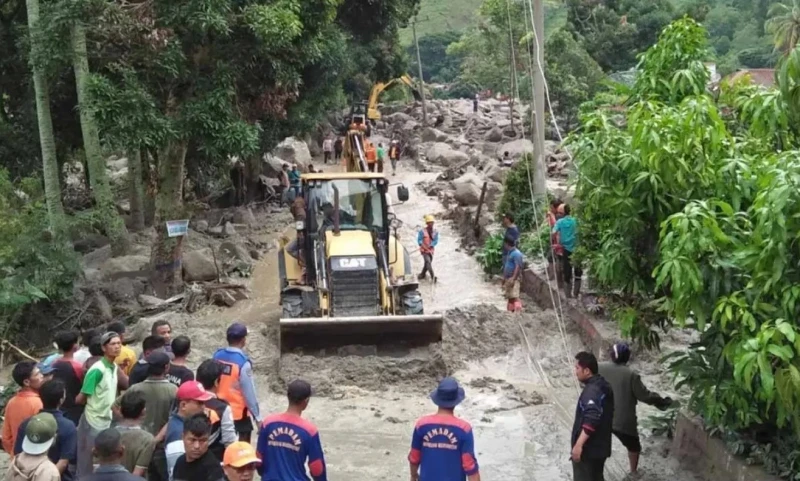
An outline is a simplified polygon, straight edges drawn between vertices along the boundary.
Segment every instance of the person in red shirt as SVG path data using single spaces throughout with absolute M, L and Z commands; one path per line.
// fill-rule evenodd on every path
M 6 406 L 2 428 L 2 447 L 5 452 L 13 456 L 15 443 L 19 428 L 23 421 L 38 413 L 44 406 L 37 392 L 43 383 L 43 377 L 35 361 L 22 361 L 13 367 L 12 378 L 20 386 L 21 390 L 9 400 Z
M 432 400 L 438 407 L 436 414 L 425 416 L 418 420 L 413 431 L 411 449 L 408 457 L 412 481 L 480 481 L 479 467 L 475 455 L 473 433 L 470 423 L 455 416 L 453 409 L 465 399 L 465 392 L 454 378 L 448 377 L 441 381 L 438 387 L 430 396 Z

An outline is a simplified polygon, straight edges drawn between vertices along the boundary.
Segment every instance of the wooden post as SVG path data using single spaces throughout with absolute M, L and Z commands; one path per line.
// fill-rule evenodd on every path
M 479 235 L 480 229 L 479 223 L 481 212 L 485 197 L 488 185 L 488 182 L 485 181 L 483 184 L 476 213 L 474 225 L 474 232 L 476 237 L 480 236 Z

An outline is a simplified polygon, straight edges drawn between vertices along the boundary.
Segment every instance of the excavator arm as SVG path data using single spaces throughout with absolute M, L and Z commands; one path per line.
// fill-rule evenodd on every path
M 381 119 L 381 114 L 377 108 L 379 95 L 394 85 L 398 82 L 401 82 L 410 88 L 415 101 L 421 101 L 422 99 L 421 93 L 415 87 L 413 81 L 410 76 L 405 74 L 400 77 L 386 82 L 377 82 L 373 87 L 370 93 L 368 104 L 367 116 L 369 120 L 375 121 Z

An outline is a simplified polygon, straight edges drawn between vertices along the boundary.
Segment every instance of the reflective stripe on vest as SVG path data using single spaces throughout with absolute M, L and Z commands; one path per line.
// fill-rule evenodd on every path
M 377 160 L 377 152 L 374 146 L 368 146 L 365 151 L 365 155 L 367 162 L 371 164 L 376 162 Z
M 429 232 L 427 228 L 423 228 L 422 233 L 423 231 L 423 239 L 422 244 L 420 247 L 420 253 L 426 253 L 433 254 L 435 249 L 432 244 L 432 240 L 433 238 Z M 433 232 L 434 236 L 436 235 L 435 229 Z
M 220 349 L 214 354 L 213 358 L 223 366 L 223 374 L 220 378 L 217 395 L 231 406 L 233 418 L 236 421 L 244 419 L 247 408 L 246 401 L 240 385 L 240 379 L 241 371 L 249 359 L 241 353 L 228 351 L 225 349 Z

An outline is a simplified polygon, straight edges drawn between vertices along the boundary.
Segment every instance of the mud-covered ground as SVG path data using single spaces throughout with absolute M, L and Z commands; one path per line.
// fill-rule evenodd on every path
M 320 429 L 331 480 L 362 481 L 408 479 L 407 455 L 415 419 L 436 409 L 427 397 L 440 378 L 451 373 L 464 385 L 468 396 L 456 412 L 474 426 L 477 454 L 484 481 L 532 480 L 537 481 L 566 481 L 572 479 L 569 436 L 578 389 L 572 370 L 572 356 L 583 347 L 569 324 L 560 326 L 554 310 L 540 310 L 528 301 L 523 314 L 516 316 L 504 312 L 505 303 L 498 286 L 485 281 L 477 261 L 459 249 L 460 239 L 448 221 L 436 224 L 441 236 L 434 263 L 439 282 L 423 281 L 421 288 L 427 312 L 445 312 L 444 339 L 441 345 L 385 352 L 364 348 L 350 348 L 326 355 L 280 354 L 277 338 L 279 314 L 276 253 L 274 249 L 258 262 L 249 281 L 251 298 L 228 309 L 208 307 L 193 315 L 168 313 L 162 315 L 172 322 L 174 334 L 187 334 L 192 340 L 191 364 L 197 365 L 224 344 L 225 328 L 233 321 L 243 322 L 251 328 L 248 350 L 254 362 L 262 413 L 285 409 L 283 387 L 296 377 L 310 380 L 316 391 L 307 415 Z M 410 252 L 415 252 L 416 234 L 426 213 L 442 218 L 442 205 L 414 186 L 419 182 L 433 179 L 435 175 L 415 172 L 408 162 L 402 162 L 396 179 L 411 187 L 411 201 L 394 209 L 404 223 L 399 236 Z M 640 467 L 649 481 L 688 481 L 696 478 L 675 468 L 674 461 L 665 457 L 668 441 L 657 438 L 644 439 L 645 449 Z M 617 443 L 607 469 L 606 480 L 623 480 L 628 467 L 625 449 Z M 649 384 L 667 386 L 653 358 L 635 365 L 643 371 Z M 264 231 L 263 243 L 274 242 L 275 232 Z M 421 259 L 412 253 L 414 270 L 421 269 Z M 641 417 L 652 411 L 641 408 Z
M 446 312 L 443 345 L 377 354 L 375 350 L 355 348 L 321 356 L 280 353 L 275 339 L 279 314 L 276 259 L 273 251 L 258 263 L 251 281 L 252 299 L 227 310 L 209 309 L 200 316 L 172 317 L 175 331 L 188 334 L 193 340 L 193 362 L 198 363 L 223 343 L 225 326 L 235 320 L 247 323 L 253 332 L 248 346 L 255 363 L 263 411 L 283 410 L 282 386 L 296 377 L 307 379 L 314 385 L 316 395 L 306 415 L 319 426 L 326 453 L 330 479 L 353 481 L 408 478 L 406 457 L 415 418 L 435 410 L 427 395 L 443 375 L 454 374 L 465 386 L 468 398 L 456 412 L 473 424 L 483 480 L 520 480 L 562 481 L 572 479 L 569 451 L 569 436 L 578 389 L 572 373 L 572 356 L 583 347 L 568 324 L 562 336 L 554 310 L 543 311 L 527 302 L 524 314 L 515 317 L 504 312 L 505 303 L 498 286 L 486 282 L 477 261 L 459 249 L 459 235 L 444 220 L 437 225 L 441 236 L 434 263 L 439 280 L 435 285 L 426 280 L 421 287 L 427 312 Z M 415 173 L 408 163 L 402 163 L 396 179 L 411 187 L 411 201 L 394 209 L 404 224 L 400 231 L 401 241 L 414 253 L 416 232 L 427 212 L 442 218 L 442 207 L 414 186 L 436 174 Z M 641 468 L 647 480 L 689 481 L 695 478 L 675 468 L 673 461 L 665 457 L 668 440 L 646 439 Z M 615 443 L 614 455 L 607 467 L 607 480 L 622 480 L 628 468 L 624 447 Z M 660 373 L 651 362 L 641 365 L 649 382 L 663 383 Z M 412 254 L 413 269 L 421 269 L 421 258 Z

